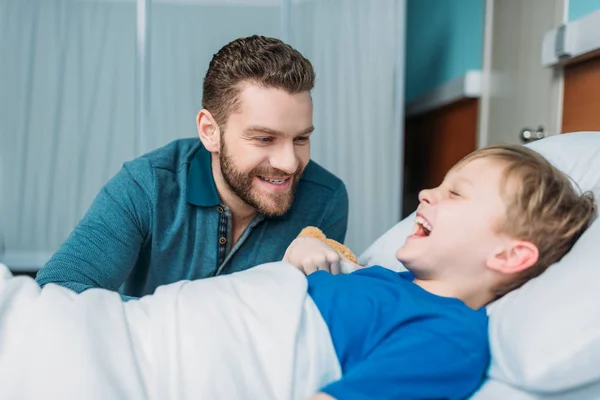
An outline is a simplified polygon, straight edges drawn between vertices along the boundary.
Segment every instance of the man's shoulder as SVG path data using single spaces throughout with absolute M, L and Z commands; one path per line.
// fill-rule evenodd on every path
M 339 190 L 345 190 L 345 186 L 342 180 L 332 173 L 317 163 L 311 160 L 307 165 L 300 181 L 312 186 L 318 187 L 326 191 L 335 192 Z
M 122 172 L 115 177 L 121 183 L 125 173 L 142 187 L 150 187 L 156 184 L 156 179 L 162 179 L 159 177 L 171 177 L 183 168 L 186 168 L 190 161 L 201 146 L 200 139 L 179 139 L 127 162 L 124 163 Z M 157 173 L 158 170 L 167 174 Z
M 194 155 L 201 146 L 201 141 L 197 138 L 187 138 L 183 139 L 177 139 L 163 146 L 141 156 L 132 162 L 147 162 L 152 168 L 169 170 L 173 172 L 177 171 L 190 162 Z

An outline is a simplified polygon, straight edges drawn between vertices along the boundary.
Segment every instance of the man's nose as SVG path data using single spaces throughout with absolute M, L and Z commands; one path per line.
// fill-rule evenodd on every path
M 279 148 L 274 152 L 270 158 L 270 165 L 274 168 L 279 170 L 287 174 L 291 175 L 297 172 L 299 164 L 298 158 L 296 154 L 295 149 L 293 144 L 287 144 Z

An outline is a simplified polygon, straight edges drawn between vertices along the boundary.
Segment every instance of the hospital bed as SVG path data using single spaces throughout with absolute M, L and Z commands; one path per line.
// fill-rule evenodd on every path
M 160 399 L 167 398 L 252 399 L 264 391 L 264 399 L 304 399 L 328 382 L 339 379 L 341 371 L 323 320 L 306 292 L 306 278 L 295 269 L 271 262 L 241 274 L 167 285 L 139 301 L 123 303 L 117 293 L 91 289 L 80 296 L 51 284 L 42 291 L 32 279 L 12 278 L 6 268 L 0 269 L 0 397 L 29 399 L 46 398 L 76 399 L 137 398 Z M 564 258 L 541 275 L 489 306 L 491 361 L 486 378 L 470 400 L 577 400 L 600 399 L 600 222 L 597 218 Z M 600 199 L 600 132 L 579 132 L 547 138 L 529 145 L 565 172 L 585 191 L 593 191 Z M 395 251 L 412 231 L 414 219 L 412 215 L 397 224 L 373 243 L 358 259 L 362 265 L 380 265 L 398 271 L 404 269 L 395 258 Z

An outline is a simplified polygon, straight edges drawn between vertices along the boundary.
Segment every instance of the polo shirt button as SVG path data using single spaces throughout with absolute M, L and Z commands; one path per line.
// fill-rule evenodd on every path
M 227 241 L 228 240 L 224 237 L 222 237 L 219 239 L 219 243 L 222 245 L 226 243 Z
M 218 206 L 217 209 L 219 213 L 223 213 L 224 212 L 224 208 L 222 206 Z

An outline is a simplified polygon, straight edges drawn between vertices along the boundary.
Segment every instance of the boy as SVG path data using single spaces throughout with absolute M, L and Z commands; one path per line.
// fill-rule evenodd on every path
M 332 275 L 326 271 L 341 258 L 322 242 L 303 237 L 293 241 L 284 258 L 309 275 L 305 277 L 287 263 L 266 264 L 236 274 L 164 286 L 154 295 L 123 303 L 115 293 L 97 289 L 78 295 L 52 284 L 41 290 L 31 280 L 6 276 L 0 267 L 0 387 L 5 398 L 127 398 L 290 399 L 361 399 L 464 398 L 479 386 L 489 359 L 485 305 L 537 275 L 566 254 L 591 221 L 596 211 L 592 195 L 577 195 L 567 178 L 538 154 L 519 146 L 499 146 L 477 151 L 457 164 L 438 188 L 421 192 L 414 233 L 398 251 L 396 256 L 411 272 L 399 274 L 377 266 L 358 270 L 348 275 Z
M 396 256 L 410 272 L 396 273 L 378 266 L 359 270 L 349 275 L 334 276 L 326 272 L 337 269 L 340 258 L 323 242 L 307 237 L 297 238 L 287 250 L 285 259 L 308 274 L 308 291 L 328 325 L 343 374 L 341 379 L 323 388 L 317 399 L 358 399 L 463 398 L 476 389 L 485 372 L 488 361 L 487 319 L 484 306 L 536 276 L 563 257 L 590 223 L 595 213 L 593 196 L 589 194 L 577 195 L 567 177 L 537 153 L 522 146 L 492 146 L 470 154 L 451 169 L 440 186 L 420 193 L 414 232 L 398 250 Z

